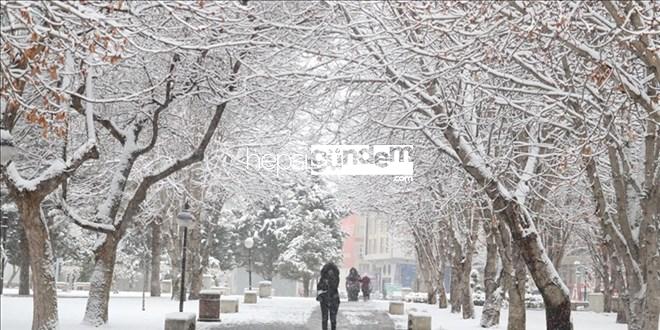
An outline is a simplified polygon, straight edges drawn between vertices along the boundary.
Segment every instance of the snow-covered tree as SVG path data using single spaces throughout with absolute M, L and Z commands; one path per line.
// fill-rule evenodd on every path
M 289 218 L 289 212 L 283 200 L 280 196 L 274 196 L 270 200 L 262 201 L 257 201 L 249 205 L 246 210 L 237 221 L 235 227 L 235 231 L 238 235 L 238 240 L 234 242 L 234 250 L 237 254 L 237 260 L 240 265 L 244 267 L 248 266 L 249 253 L 243 244 L 244 240 L 249 237 L 254 237 L 254 247 L 251 249 L 253 270 L 267 280 L 272 280 L 278 272 L 278 267 L 277 263 L 281 255 L 286 248 L 286 232 L 287 222 Z
M 316 276 L 323 265 L 328 262 L 341 262 L 341 249 L 344 235 L 340 227 L 339 221 L 342 214 L 335 202 L 334 196 L 329 192 L 326 184 L 318 177 L 312 177 L 307 182 L 295 184 L 285 192 L 286 204 L 290 211 L 287 216 L 286 225 L 283 232 L 286 238 L 283 251 L 278 260 L 279 272 L 285 277 L 302 281 L 304 286 L 304 295 L 309 296 L 310 280 Z

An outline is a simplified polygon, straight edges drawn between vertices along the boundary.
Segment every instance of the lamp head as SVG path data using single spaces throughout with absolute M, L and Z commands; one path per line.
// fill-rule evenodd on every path
M 187 228 L 189 228 L 193 226 L 195 218 L 189 210 L 189 204 L 186 202 L 183 209 L 177 216 L 177 221 L 180 227 Z
M 248 249 L 251 249 L 254 245 L 254 239 L 251 237 L 247 237 L 244 242 L 244 246 Z

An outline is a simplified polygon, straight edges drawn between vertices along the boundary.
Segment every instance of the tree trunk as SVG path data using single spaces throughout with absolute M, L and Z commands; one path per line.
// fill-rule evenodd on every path
M 660 275 L 656 273 L 660 272 L 660 261 L 656 260 L 656 265 L 648 270 L 647 279 L 647 286 L 646 297 L 644 297 L 644 301 L 642 319 L 642 330 L 657 330 L 660 319 L 660 284 L 658 278 Z M 655 259 L 660 259 L 656 254 Z
M 513 255 L 514 276 L 510 284 L 509 291 L 509 305 L 508 330 L 520 330 L 526 328 L 526 308 L 525 304 L 526 282 L 527 274 L 524 261 L 519 252 L 514 250 Z M 553 328 L 548 328 L 549 329 L 555 329 Z
M 0 295 L 4 294 L 3 293 L 4 287 L 4 280 L 5 282 L 4 274 L 6 270 L 6 266 L 8 265 L 8 261 L 6 249 L 5 245 L 7 233 L 6 232 L 7 228 L 5 223 L 5 226 L 0 225 Z M 4 215 L 0 215 L 3 224 L 5 219 Z
M 171 270 L 173 271 L 172 286 L 171 299 L 174 300 L 178 300 L 180 296 L 180 284 L 181 276 L 179 268 L 177 268 L 178 272 L 174 272 L 174 269 Z
M 151 262 L 150 294 L 153 297 L 161 297 L 160 276 L 161 248 L 161 230 L 160 219 L 157 219 L 151 223 L 151 242 L 150 246 Z
M 470 276 L 472 268 L 472 252 L 468 252 L 462 265 L 463 269 L 462 292 L 462 297 L 461 301 L 462 305 L 462 315 L 463 319 L 470 319 L 474 318 L 474 305 L 472 297 L 472 288 L 470 284 Z
M 443 271 L 439 271 L 438 274 L 437 288 L 438 296 L 438 307 L 441 309 L 446 309 L 448 306 L 446 291 L 444 284 L 444 269 L 443 267 Z
M 436 302 L 436 290 L 430 282 L 427 285 L 427 304 L 435 304 Z
M 21 222 L 27 239 L 30 258 L 30 267 L 32 271 L 33 295 L 33 311 L 32 330 L 42 330 L 57 329 L 58 318 L 53 253 L 48 230 L 44 219 L 41 219 L 40 208 L 42 197 L 27 193 L 22 193 L 24 195 L 16 199 L 21 218 Z
M 629 309 L 624 304 L 624 291 L 625 289 L 623 281 L 623 275 L 620 269 L 622 267 L 620 263 L 616 254 L 614 254 L 611 259 L 612 263 L 612 274 L 613 288 L 618 292 L 618 298 L 616 307 L 617 313 L 616 323 L 625 324 L 627 323 L 627 317 Z
M 24 296 L 30 296 L 30 259 L 22 259 L 21 262 L 19 281 L 19 287 L 18 294 Z
M 181 240 L 175 238 L 180 237 L 177 226 L 173 222 L 169 222 L 168 226 L 164 228 L 168 229 L 163 236 L 164 242 L 166 242 L 166 250 L 169 260 L 171 284 L 172 285 L 171 296 L 172 300 L 178 299 L 179 295 L 180 266 L 181 248 Z
M 464 279 L 461 278 L 462 263 L 461 262 L 462 258 L 462 254 L 456 254 L 456 252 L 452 258 L 452 273 L 451 280 L 450 295 L 451 313 L 461 313 L 461 305 L 462 295 L 461 295 Z
M 191 300 L 198 300 L 203 286 L 203 268 L 192 269 L 191 274 L 190 289 L 188 299 Z
M 310 295 L 310 281 L 311 281 L 310 277 L 305 277 L 307 276 L 303 277 L 304 295 L 304 297 L 309 297 Z
M 120 240 L 115 236 L 117 233 L 105 235 L 104 241 L 95 251 L 95 265 L 90 280 L 90 289 L 83 321 L 93 326 L 100 326 L 107 322 L 108 318 L 108 306 L 113 277 L 117 247 Z
M 201 222 L 198 222 L 196 226 L 188 232 L 188 244 L 187 249 L 188 253 L 187 256 L 188 260 L 187 268 L 189 270 L 187 278 L 189 278 L 189 294 L 188 299 L 193 300 L 198 300 L 203 284 L 203 275 L 205 268 L 202 264 L 202 252 L 201 250 L 202 246 L 201 242 L 202 238 Z M 201 212 L 196 214 L 196 219 L 202 219 Z
M 484 222 L 484 230 L 486 234 L 486 264 L 484 270 L 484 279 L 485 301 L 480 323 L 481 327 L 487 328 L 495 326 L 499 324 L 500 312 L 501 306 L 500 293 L 495 291 L 499 288 L 499 282 L 496 278 L 497 274 L 497 251 L 498 247 L 496 234 L 498 236 L 497 227 L 492 221 L 488 220 Z
M 20 253 L 21 260 L 20 261 L 19 291 L 18 292 L 19 295 L 30 295 L 30 263 L 29 246 L 27 238 L 25 235 L 25 231 L 21 229 L 21 240 L 19 245 L 21 250 Z
M 611 284 L 609 279 L 604 279 L 603 283 L 603 287 L 602 291 L 604 299 L 604 304 L 603 311 L 606 313 L 610 313 L 612 310 L 612 298 L 611 300 L 612 293 L 612 289 Z M 605 273 L 609 275 L 609 271 Z
M 468 228 L 464 250 L 464 254 L 462 262 L 462 307 L 462 315 L 463 319 L 474 319 L 474 304 L 472 294 L 472 282 L 471 284 L 472 262 L 475 250 L 479 227 L 478 222 L 482 215 L 476 215 L 478 208 L 474 208 L 470 211 L 470 215 L 465 218 L 468 220 Z
M 519 201 L 511 197 L 508 191 L 503 192 L 502 183 L 494 179 L 480 167 L 472 165 L 478 162 L 483 162 L 479 155 L 471 148 L 468 139 L 449 124 L 444 130 L 444 136 L 457 154 L 465 170 L 482 186 L 492 202 L 492 208 L 497 211 L 497 216 L 507 224 L 515 243 L 515 248 L 519 250 L 536 285 L 543 297 L 546 308 L 546 328 L 556 330 L 572 330 L 570 298 L 567 288 L 558 275 L 547 255 L 535 227 L 534 220 L 529 213 L 524 210 Z M 443 115 L 446 110 L 437 104 L 429 103 L 437 115 Z M 534 158 L 528 158 L 526 166 L 534 167 Z
M 436 289 L 434 288 L 431 271 L 431 265 L 429 265 L 428 259 L 425 253 L 426 253 L 422 244 L 425 244 L 421 238 L 416 238 L 415 242 L 415 246 L 417 261 L 419 268 L 419 274 L 421 274 L 422 279 L 424 283 L 427 294 L 427 304 L 435 304 L 435 298 Z

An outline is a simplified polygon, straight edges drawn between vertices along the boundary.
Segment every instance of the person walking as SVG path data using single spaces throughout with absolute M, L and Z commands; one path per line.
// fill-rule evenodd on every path
M 358 298 L 360 290 L 360 281 L 361 279 L 359 274 L 355 268 L 351 268 L 349 271 L 349 275 L 346 278 L 346 288 L 349 301 L 358 301 Z
M 322 316 L 322 330 L 328 330 L 328 318 L 330 321 L 332 330 L 336 330 L 336 321 L 338 309 L 340 302 L 338 290 L 339 280 L 339 269 L 334 263 L 330 262 L 325 264 L 321 270 L 320 278 L 317 284 L 317 300 L 320 304 Z
M 364 301 L 368 301 L 370 298 L 371 289 L 370 278 L 365 274 L 366 275 L 362 277 L 361 282 L 361 288 L 363 296 Z

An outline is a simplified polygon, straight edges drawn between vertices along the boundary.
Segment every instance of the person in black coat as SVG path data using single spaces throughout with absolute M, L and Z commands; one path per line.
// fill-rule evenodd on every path
M 358 301 L 359 291 L 360 293 L 360 284 L 361 278 L 359 274 L 355 268 L 351 268 L 349 271 L 349 275 L 346 278 L 346 288 L 348 297 L 348 301 Z
M 368 301 L 370 299 L 371 287 L 370 278 L 366 275 L 362 277 L 361 282 L 361 287 L 364 301 Z
M 317 300 L 320 304 L 322 315 L 322 329 L 327 330 L 328 319 L 330 319 L 331 327 L 332 330 L 336 330 L 336 319 L 340 300 L 338 291 L 339 279 L 339 269 L 334 263 L 330 262 L 323 266 L 318 284 L 317 285 Z

